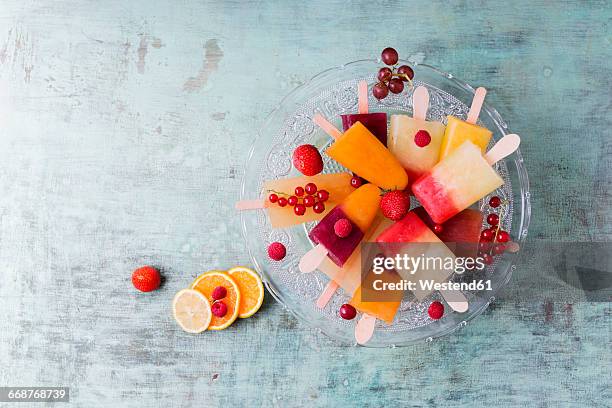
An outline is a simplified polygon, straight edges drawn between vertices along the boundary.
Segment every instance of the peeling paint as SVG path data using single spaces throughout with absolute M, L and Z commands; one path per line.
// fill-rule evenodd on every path
M 206 85 L 211 74 L 217 71 L 220 61 L 224 55 L 222 50 L 218 45 L 218 41 L 215 39 L 210 39 L 204 44 L 205 54 L 202 67 L 199 72 L 195 77 L 190 77 L 185 83 L 182 90 L 189 92 L 194 92 L 199 90 Z
M 148 52 L 148 39 L 146 35 L 140 35 L 140 43 L 137 52 L 138 56 L 138 60 L 136 64 L 138 73 L 144 74 L 145 70 L 145 62 L 146 56 Z

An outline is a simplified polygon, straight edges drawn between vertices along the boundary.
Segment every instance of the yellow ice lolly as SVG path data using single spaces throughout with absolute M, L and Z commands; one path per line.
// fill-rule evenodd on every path
M 486 89 L 481 87 L 476 90 L 466 122 L 453 116 L 448 116 L 447 124 L 440 150 L 440 161 L 468 140 L 480 148 L 483 155 L 492 136 L 492 132 L 489 129 L 476 125 L 480 111 L 486 95 Z
M 264 182 L 262 199 L 240 201 L 236 203 L 236 208 L 241 211 L 247 210 L 266 209 L 273 228 L 283 228 L 307 222 L 320 220 L 336 206 L 355 190 L 350 183 L 352 174 L 345 173 L 326 174 L 271 180 Z M 294 195 L 296 187 L 303 187 L 309 183 L 314 183 L 319 190 L 326 190 L 329 194 L 328 199 L 323 203 L 324 207 L 323 212 L 315 212 L 313 207 L 308 207 L 304 215 L 297 215 L 294 211 L 294 207 L 288 204 L 288 198 Z M 275 202 L 270 201 L 270 194 L 277 196 Z M 304 197 L 298 197 L 298 200 L 302 201 Z

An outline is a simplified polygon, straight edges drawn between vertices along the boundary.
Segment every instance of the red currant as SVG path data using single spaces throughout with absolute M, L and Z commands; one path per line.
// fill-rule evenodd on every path
M 501 204 L 501 199 L 497 196 L 492 196 L 489 201 L 489 205 L 494 208 L 496 208 L 500 206 Z
M 354 319 L 357 313 L 355 308 L 352 305 L 348 304 L 344 304 L 339 308 L 339 313 L 342 318 L 346 320 L 350 320 Z
M 433 227 L 433 232 L 437 234 L 439 234 L 443 232 L 443 226 L 439 224 L 435 224 Z
M 494 232 L 489 229 L 486 229 L 481 232 L 480 240 L 483 241 L 488 242 L 492 241 L 494 236 Z
M 298 198 L 295 196 L 290 196 L 287 200 L 288 205 L 291 206 L 295 206 L 298 202 Z
M 501 254 L 505 252 L 506 246 L 505 244 L 497 244 L 495 245 L 494 245 L 492 250 L 493 254 L 497 255 Z
M 284 207 L 286 206 L 288 202 L 286 198 L 282 197 L 280 197 L 277 202 L 280 207 Z
M 300 186 L 299 186 L 297 187 L 296 187 L 294 192 L 296 196 L 298 196 L 299 197 L 304 195 L 304 188 Z
M 351 186 L 355 188 L 356 188 L 360 187 L 363 183 L 361 178 L 358 176 L 353 176 L 351 180 Z
M 492 226 L 497 226 L 499 223 L 499 216 L 496 214 L 489 214 L 487 217 L 487 223 Z
M 509 242 L 510 240 L 510 236 L 508 232 L 502 230 L 498 232 L 497 237 L 497 242 L 504 243 Z
M 480 256 L 483 258 L 483 262 L 484 264 L 489 265 L 493 262 L 493 258 L 490 254 L 486 253 L 485 253 Z
M 274 193 L 272 193 L 268 196 L 268 200 L 272 203 L 278 202 L 277 201 L 278 199 L 278 195 Z
M 317 191 L 317 187 L 316 184 L 312 183 L 309 183 L 305 185 L 305 190 L 306 194 L 310 195 L 314 195 Z
M 312 196 L 307 196 L 303 198 L 303 203 L 305 207 L 312 207 L 315 203 L 315 198 Z
M 300 216 L 304 215 L 306 211 L 306 207 L 302 204 L 296 204 L 294 208 L 294 213 L 299 216 Z
M 325 207 L 323 203 L 321 202 L 316 202 L 313 207 L 313 211 L 318 214 L 322 213 L 325 211 Z
M 491 243 L 486 241 L 481 241 L 478 246 L 479 252 L 481 253 L 485 253 L 489 251 L 490 249 Z
M 319 190 L 317 193 L 317 197 L 320 202 L 324 202 L 328 200 L 329 196 L 329 192 L 326 190 Z

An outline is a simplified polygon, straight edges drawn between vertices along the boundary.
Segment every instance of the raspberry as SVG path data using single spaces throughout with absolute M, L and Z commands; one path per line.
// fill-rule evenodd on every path
M 349 236 L 352 230 L 352 226 L 351 222 L 347 219 L 346 218 L 342 218 L 342 219 L 337 220 L 334 225 L 334 231 L 337 236 L 341 238 L 345 238 L 345 237 Z
M 216 301 L 211 307 L 211 311 L 214 316 L 219 317 L 223 317 L 227 314 L 228 310 L 228 308 L 226 304 L 222 301 Z
M 438 301 L 434 301 L 436 302 L 431 303 L 428 310 L 428 313 L 431 319 L 437 320 L 441 318 L 443 316 L 444 312 L 444 307 L 442 303 Z
M 283 259 L 286 255 L 286 248 L 282 243 L 278 242 L 274 242 L 269 245 L 268 250 L 268 255 L 272 260 L 279 261 Z
M 135 288 L 142 292 L 149 292 L 158 289 L 161 283 L 161 278 L 160 274 L 157 269 L 150 266 L 145 266 L 135 270 L 132 275 L 132 282 Z
M 415 134 L 414 139 L 414 141 L 416 145 L 420 147 L 424 147 L 430 144 L 431 140 L 431 137 L 429 133 L 425 130 L 420 130 Z
M 225 287 L 221 286 L 217 286 L 213 291 L 211 296 L 213 300 L 219 300 L 225 298 L 227 295 L 227 290 Z
M 306 176 L 313 176 L 319 173 L 323 170 L 323 163 L 322 158 L 317 148 L 312 145 L 306 144 L 297 147 L 293 153 L 293 164 L 296 169 Z

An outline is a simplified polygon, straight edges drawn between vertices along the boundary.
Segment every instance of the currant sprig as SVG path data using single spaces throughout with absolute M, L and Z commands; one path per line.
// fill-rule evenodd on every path
M 279 207 L 292 206 L 296 215 L 301 216 L 305 214 L 308 208 L 311 208 L 317 214 L 325 212 L 325 207 L 324 202 L 328 200 L 330 195 L 328 191 L 323 189 L 319 190 L 315 183 L 308 183 L 304 186 L 297 186 L 294 191 L 294 194 L 287 193 L 270 189 L 266 191 L 271 194 L 268 195 L 268 201 L 272 203 L 276 203 Z
M 495 208 L 500 207 L 499 214 L 491 213 L 487 215 L 487 223 L 491 226 L 481 232 L 479 247 L 479 253 L 483 258 L 485 264 L 491 264 L 493 261 L 493 256 L 502 254 L 506 249 L 506 243 L 510 241 L 510 236 L 508 232 L 501 229 L 501 226 L 507 214 L 507 209 L 509 202 L 506 200 L 501 200 L 499 197 L 495 196 L 489 200 L 490 207 Z

